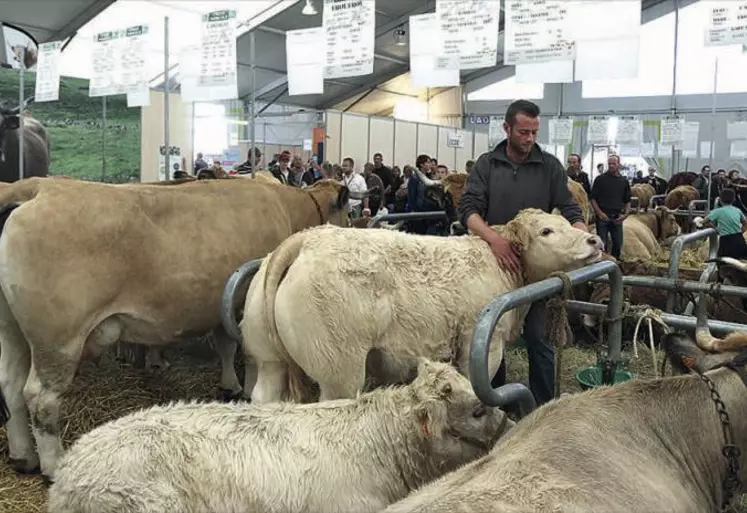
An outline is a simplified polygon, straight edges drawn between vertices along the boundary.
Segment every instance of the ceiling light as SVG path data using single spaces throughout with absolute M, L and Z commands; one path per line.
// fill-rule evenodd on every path
M 302 10 L 302 14 L 305 15 L 311 16 L 316 15 L 318 14 L 313 4 L 313 0 L 306 0 L 306 4 Z
M 407 41 L 406 32 L 403 27 L 399 27 L 399 28 L 395 30 L 394 34 L 395 46 L 407 46 Z

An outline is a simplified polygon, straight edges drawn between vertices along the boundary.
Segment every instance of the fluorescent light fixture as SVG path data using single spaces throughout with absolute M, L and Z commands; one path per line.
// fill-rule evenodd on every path
M 313 0 L 306 0 L 306 4 L 302 10 L 302 14 L 305 15 L 312 16 L 318 14 L 313 4 Z
M 406 32 L 402 26 L 395 30 L 394 34 L 395 46 L 407 46 L 407 41 Z

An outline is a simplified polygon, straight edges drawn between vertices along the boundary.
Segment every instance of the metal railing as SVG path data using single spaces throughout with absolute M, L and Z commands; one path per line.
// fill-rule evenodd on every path
M 475 325 L 470 350 L 469 370 L 472 386 L 479 399 L 486 405 L 500 407 L 513 402 L 518 402 L 522 415 L 529 413 L 537 406 L 530 391 L 521 385 L 513 384 L 493 389 L 489 372 L 489 361 L 490 345 L 495 328 L 503 314 L 512 309 L 549 297 L 562 291 L 564 282 L 559 278 L 553 277 L 542 281 L 528 285 L 497 297 L 482 310 Z M 610 301 L 605 309 L 610 320 L 608 358 L 614 363 L 619 362 L 621 350 L 623 288 L 621 270 L 615 262 L 604 261 L 568 273 L 568 277 L 573 285 L 585 283 L 603 275 L 610 275 L 611 290 Z
M 372 218 L 368 223 L 367 228 L 377 228 L 384 222 L 412 221 L 421 220 L 438 220 L 443 219 L 448 220 L 448 217 L 445 211 L 434 211 L 430 212 L 421 212 L 399 213 L 379 215 Z
M 665 199 L 666 199 L 667 194 L 662 194 L 660 195 L 656 195 L 652 196 L 649 202 L 649 208 L 654 208 L 660 204 L 663 204 Z
M 244 305 L 250 283 L 260 268 L 263 259 L 255 259 L 245 263 L 233 272 L 226 282 L 221 300 L 221 318 L 223 326 L 228 335 L 237 340 L 241 340 L 242 336 L 239 326 L 239 322 L 235 314 L 237 309 Z
M 718 250 L 718 235 L 715 229 L 710 228 L 678 236 L 673 242 L 670 249 L 670 257 L 667 277 L 673 280 L 677 280 L 682 253 L 686 244 L 690 244 L 708 238 L 709 240 L 709 260 L 716 258 Z M 665 312 L 673 313 L 676 299 L 676 291 L 672 290 L 668 294 Z M 716 263 L 709 263 L 702 276 L 707 274 L 709 278 L 716 269 Z

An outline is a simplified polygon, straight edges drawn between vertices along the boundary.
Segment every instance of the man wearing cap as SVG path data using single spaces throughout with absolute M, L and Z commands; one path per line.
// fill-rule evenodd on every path
M 245 162 L 238 166 L 237 170 L 239 174 L 250 174 L 253 168 L 258 169 L 262 154 L 258 148 L 253 148 L 248 151 L 247 158 Z M 254 159 L 251 158 L 253 152 L 254 154 Z

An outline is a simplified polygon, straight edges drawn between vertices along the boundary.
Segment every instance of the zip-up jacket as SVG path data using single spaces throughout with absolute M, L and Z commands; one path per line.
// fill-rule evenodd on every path
M 465 190 L 459 204 L 458 213 L 461 223 L 466 227 L 468 218 L 475 213 L 479 214 L 488 225 L 503 225 L 510 221 L 522 210 L 528 208 L 537 208 L 549 213 L 556 207 L 570 223 L 583 222 L 582 209 L 573 201 L 567 186 L 568 177 L 561 163 L 555 156 L 543 151 L 536 143 L 526 160 L 519 164 L 511 163 L 506 154 L 507 141 L 503 140 L 493 151 L 481 155 L 468 177 Z

